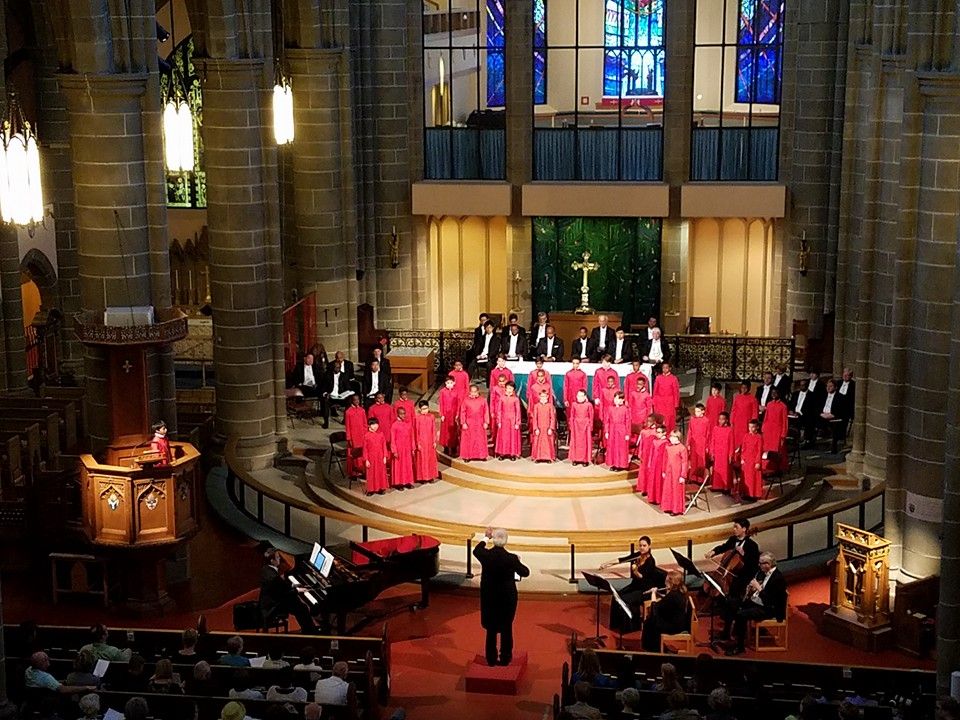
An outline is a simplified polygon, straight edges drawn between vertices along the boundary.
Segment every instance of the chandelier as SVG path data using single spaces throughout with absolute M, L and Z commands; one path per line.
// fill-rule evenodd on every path
M 284 145 L 293 142 L 295 133 L 294 124 L 292 87 L 289 79 L 284 75 L 282 71 L 278 70 L 273 93 L 273 113 L 275 138 L 278 145 Z
M 192 113 L 185 96 L 183 79 L 178 70 L 176 54 L 177 50 L 174 28 L 174 19 L 173 2 L 170 1 L 170 37 L 173 50 L 171 54 L 171 66 L 163 114 L 164 152 L 166 168 L 170 174 L 193 172 L 195 166 L 194 151 L 194 125 Z
M 40 167 L 39 145 L 32 125 L 24 117 L 15 95 L 12 91 L 9 95 L 7 111 L 2 127 L 2 151 L 0 155 L 0 213 L 4 222 L 25 226 L 42 223 L 44 215 L 44 209 Z

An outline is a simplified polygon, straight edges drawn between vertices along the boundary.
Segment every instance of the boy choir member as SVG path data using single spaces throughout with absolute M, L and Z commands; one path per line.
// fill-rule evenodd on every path
M 414 484 L 413 466 L 414 462 L 414 432 L 412 422 L 407 421 L 405 408 L 401 407 L 397 410 L 397 420 L 393 424 L 390 430 L 390 448 L 391 458 L 390 487 L 397 487 L 402 490 Z
M 499 384 L 499 379 L 501 376 L 505 376 L 507 382 L 514 382 L 515 378 L 513 373 L 510 369 L 506 367 L 506 357 L 501 353 L 496 360 L 496 364 L 490 372 L 490 386 L 491 388 Z
M 571 348 L 571 359 L 578 358 L 583 362 L 591 362 L 596 354 L 596 345 L 592 338 L 588 335 L 588 331 L 585 326 L 580 326 L 578 338 L 573 341 Z
M 395 413 L 393 407 L 385 402 L 385 397 L 383 393 L 377 393 L 375 401 L 368 409 L 368 418 L 376 418 L 378 422 L 379 431 L 383 433 L 389 448 L 389 442 L 391 435 L 391 428 L 394 423 Z
M 776 463 L 771 463 L 772 469 L 786 469 L 787 465 L 786 440 L 788 432 L 788 411 L 786 405 L 780 400 L 778 391 L 774 388 L 769 393 L 770 399 L 767 403 L 762 425 L 762 451 L 768 453 L 772 452 L 776 453 Z
M 616 331 L 611 353 L 614 364 L 632 363 L 633 359 L 633 351 L 631 342 L 626 338 L 624 328 L 618 327 Z
M 538 396 L 538 400 L 533 406 L 530 415 L 530 432 L 531 458 L 536 462 L 553 462 L 556 458 L 556 434 L 557 422 L 555 406 L 546 390 L 541 390 Z
M 660 375 L 654 380 L 653 396 L 655 412 L 663 417 L 664 424 L 668 432 L 672 431 L 676 424 L 676 417 L 680 404 L 680 394 L 679 379 L 673 374 L 670 362 L 663 362 Z
M 575 465 L 580 464 L 587 467 L 592 460 L 593 446 L 594 405 L 587 401 L 585 389 L 578 389 L 575 400 L 567 410 L 567 418 L 569 430 L 569 445 L 568 458 Z
M 506 375 L 500 375 L 496 384 L 491 387 L 488 394 L 488 401 L 490 417 L 490 428 L 491 444 L 496 445 L 497 436 L 499 428 L 499 420 L 502 403 L 506 393 L 508 381 Z
M 608 412 L 614 405 L 614 399 L 617 394 L 621 392 L 619 387 L 618 376 L 614 375 L 606 375 L 606 385 L 602 388 L 598 405 L 599 410 L 598 417 L 599 421 L 602 425 Z
M 535 365 L 534 369 L 529 372 L 527 383 L 528 387 L 536 381 L 538 373 L 543 371 L 546 379 L 549 383 L 551 380 L 550 371 L 546 369 L 544 359 L 543 357 L 538 356 L 534 361 Z
M 461 400 L 455 388 L 455 378 L 449 375 L 445 381 L 445 386 L 440 390 L 439 397 L 440 435 L 439 442 L 446 454 L 451 455 L 455 452 L 458 442 L 458 428 L 457 423 Z
M 368 419 L 368 430 L 363 439 L 363 460 L 365 468 L 365 491 L 367 495 L 377 492 L 382 494 L 388 487 L 387 470 L 388 454 L 386 444 L 386 436 L 380 431 L 378 419 L 372 416 Z
M 534 379 L 528 383 L 526 390 L 527 394 L 526 398 L 528 422 L 532 415 L 532 409 L 538 404 L 540 395 L 543 391 L 547 393 L 550 404 L 554 404 L 553 384 L 544 370 L 538 370 Z
M 742 381 L 738 392 L 734 397 L 730 418 L 734 439 L 735 446 L 739 447 L 743 437 L 748 432 L 748 423 L 759 417 L 759 407 L 755 396 L 750 393 L 751 384 L 747 381 Z
M 598 316 L 598 326 L 592 330 L 590 337 L 595 348 L 594 362 L 610 352 L 610 348 L 613 343 L 613 331 L 608 325 L 608 316 L 604 315 Z
M 497 426 L 494 450 L 499 459 L 508 458 L 515 461 L 521 454 L 521 447 L 522 441 L 520 427 L 521 429 L 522 412 L 519 399 L 515 394 L 515 385 L 511 381 L 505 385 L 505 395 L 501 400 L 496 422 Z
M 624 389 L 627 405 L 632 405 L 634 393 L 637 391 L 637 379 L 643 377 L 645 387 L 647 384 L 646 376 L 641 369 L 641 364 L 638 359 L 634 359 L 631 363 L 632 371 L 625 377 L 624 384 Z
M 418 412 L 414 419 L 414 441 L 415 445 L 414 480 L 418 482 L 432 482 L 439 477 L 436 447 L 436 423 L 427 401 L 422 400 L 417 404 Z
M 734 444 L 732 428 L 729 422 L 729 415 L 725 411 L 720 413 L 717 425 L 711 428 L 708 449 L 708 456 L 711 467 L 711 489 L 718 492 L 730 492 L 732 488 L 732 469 L 736 445 Z
M 630 417 L 629 409 L 625 404 L 625 398 L 623 392 L 617 390 L 613 396 L 613 404 L 605 410 L 602 419 L 606 463 L 612 471 L 626 470 L 629 466 Z
M 610 377 L 614 378 L 618 386 L 619 384 L 619 376 L 611 364 L 612 357 L 608 354 L 604 354 L 601 359 L 601 367 L 596 370 L 593 377 L 592 392 L 592 398 L 595 405 L 599 407 L 603 389 L 609 386 L 607 380 Z
M 415 407 L 413 401 L 408 398 L 407 389 L 402 387 L 398 392 L 399 397 L 394 403 L 394 409 L 398 420 L 400 417 L 400 410 L 403 409 L 404 413 L 405 422 L 412 423 L 415 412 Z
M 710 394 L 706 401 L 705 414 L 711 428 L 715 427 L 718 423 L 720 414 L 727 410 L 725 397 L 723 395 L 723 387 L 721 383 L 716 382 L 711 384 Z
M 667 433 L 665 426 L 661 424 L 656 427 L 656 434 L 651 444 L 651 448 L 646 460 L 645 473 L 645 479 L 648 501 L 654 504 L 659 504 L 662 496 L 664 457 L 665 451 L 668 444 Z
M 571 359 L 572 368 L 565 374 L 563 384 L 563 403 L 568 413 L 571 405 L 576 401 L 578 392 L 582 390 L 586 394 L 588 379 L 586 373 L 580 369 L 580 360 L 577 356 Z
M 459 416 L 459 422 L 461 431 L 459 455 L 464 461 L 477 460 L 486 460 L 488 456 L 487 430 L 490 424 L 490 414 L 486 401 L 480 396 L 478 386 L 472 383 L 469 390 L 469 394 L 460 407 Z
M 563 341 L 555 336 L 555 331 L 552 325 L 547 325 L 545 337 L 539 341 L 536 347 L 536 353 L 537 357 L 542 357 L 548 362 L 559 362 L 563 360 Z
M 659 416 L 651 413 L 648 417 L 642 430 L 640 431 L 636 447 L 636 453 L 638 460 L 638 470 L 637 481 L 635 491 L 644 494 L 648 494 L 649 482 L 646 469 L 652 449 L 653 442 L 656 438 L 657 434 L 657 427 L 660 423 Z
M 627 403 L 630 410 L 631 424 L 631 433 L 633 437 L 633 442 L 636 443 L 642 428 L 647 419 L 653 412 L 653 399 L 647 390 L 647 379 L 642 373 L 635 379 L 633 394 L 627 398 Z
M 675 429 L 670 433 L 668 443 L 664 449 L 663 470 L 663 477 L 660 502 L 662 510 L 666 513 L 672 515 L 680 515 L 684 513 L 686 496 L 685 486 L 689 471 L 689 456 L 687 448 L 682 444 L 679 430 Z
M 469 383 L 469 373 L 464 370 L 463 362 L 455 361 L 453 370 L 447 374 L 454 379 L 454 386 L 455 392 L 458 398 L 458 407 L 468 395 Z
M 712 427 L 705 413 L 705 408 L 703 404 L 697 403 L 694 408 L 693 416 L 688 420 L 687 437 L 687 443 L 689 455 L 690 471 L 690 477 L 700 483 L 706 475 L 707 467 L 706 460 Z
M 759 422 L 753 418 L 748 425 L 748 431 L 741 441 L 740 448 L 740 458 L 742 482 L 740 492 L 742 498 L 748 500 L 755 500 L 762 495 L 763 482 L 762 477 L 762 437 L 759 432 Z
M 363 450 L 364 438 L 367 432 L 368 422 L 366 414 L 361 405 L 359 396 L 353 395 L 351 399 L 351 404 L 344 413 L 344 423 L 347 440 L 347 473 L 349 478 L 357 478 L 363 474 Z

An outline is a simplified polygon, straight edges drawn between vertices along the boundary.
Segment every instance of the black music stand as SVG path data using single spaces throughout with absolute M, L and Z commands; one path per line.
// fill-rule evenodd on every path
M 679 553 L 671 547 L 671 551 L 677 563 L 685 572 L 701 579 L 705 585 L 711 586 L 718 594 L 722 598 L 727 598 L 726 594 L 717 582 L 711 577 L 698 568 L 691 559 Z M 712 646 L 714 643 L 714 635 L 715 631 L 714 626 L 715 609 L 711 603 L 709 638 L 709 642 L 701 645 L 706 646 Z
M 629 618 L 632 618 L 632 613 L 626 606 L 608 580 L 598 575 L 582 571 L 582 574 L 589 585 L 596 589 L 596 635 L 591 638 L 587 638 L 587 641 L 591 641 L 599 647 L 605 647 L 604 639 L 608 636 L 600 634 L 600 597 L 602 593 L 609 592 L 620 605 Z

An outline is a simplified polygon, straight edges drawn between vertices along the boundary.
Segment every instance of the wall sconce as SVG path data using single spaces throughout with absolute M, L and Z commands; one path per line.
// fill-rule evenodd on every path
M 390 259 L 391 267 L 395 269 L 399 266 L 400 261 L 399 256 L 399 240 L 395 224 L 392 226 L 391 235 L 389 240 L 390 246 Z
M 810 251 L 809 246 L 806 240 L 806 232 L 803 230 L 800 242 L 798 262 L 799 264 L 799 272 L 801 276 L 806 277 L 808 270 L 808 262 Z

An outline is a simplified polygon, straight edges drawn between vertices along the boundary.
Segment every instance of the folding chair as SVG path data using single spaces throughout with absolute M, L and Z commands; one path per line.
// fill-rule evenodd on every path
M 343 465 L 343 461 L 347 459 L 347 437 L 345 431 L 339 431 L 330 434 L 330 449 L 328 463 L 328 475 L 330 474 L 334 460 L 337 464 L 342 476 L 346 477 Z M 352 485 L 352 478 L 348 478 L 349 483 L 348 486 Z

